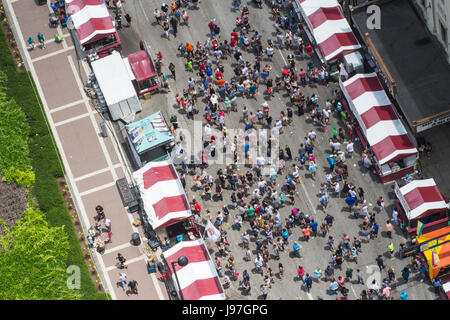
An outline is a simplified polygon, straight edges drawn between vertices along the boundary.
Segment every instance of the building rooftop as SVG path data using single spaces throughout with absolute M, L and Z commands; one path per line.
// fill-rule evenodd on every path
M 441 113 L 450 109 L 450 67 L 439 45 L 415 11 L 408 0 L 397 0 L 384 4 L 379 4 L 381 11 L 381 29 L 368 30 L 366 22 L 368 17 L 365 9 L 352 13 L 353 18 L 359 29 L 362 37 L 367 32 L 395 81 L 397 88 L 397 94 L 396 98 L 411 127 L 414 122 Z

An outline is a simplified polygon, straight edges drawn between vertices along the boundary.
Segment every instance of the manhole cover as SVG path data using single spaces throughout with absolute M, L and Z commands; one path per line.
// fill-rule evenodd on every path
M 425 38 L 419 39 L 414 42 L 415 45 L 422 46 L 427 44 L 431 42 L 431 39 L 427 37 Z

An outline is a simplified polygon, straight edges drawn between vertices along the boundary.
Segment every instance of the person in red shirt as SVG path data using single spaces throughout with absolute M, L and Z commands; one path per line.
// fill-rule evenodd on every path
M 305 47 L 306 51 L 309 56 L 311 56 L 311 55 L 313 51 L 313 47 L 310 45 L 309 45 Z
M 299 77 L 300 77 L 303 88 L 304 87 L 306 86 L 306 72 L 302 69 L 300 69 Z

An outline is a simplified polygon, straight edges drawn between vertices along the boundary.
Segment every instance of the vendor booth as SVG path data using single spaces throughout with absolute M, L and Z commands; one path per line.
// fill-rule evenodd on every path
M 133 176 L 139 189 L 140 196 L 142 200 L 144 210 L 150 224 L 156 230 L 170 226 L 191 217 L 192 214 L 190 208 L 184 189 L 178 176 L 176 170 L 171 161 L 159 161 L 157 162 L 150 162 L 140 169 L 134 172 Z
M 425 180 L 414 180 L 400 188 L 396 182 L 395 187 L 395 193 L 397 198 L 395 202 L 396 207 L 399 214 L 399 221 L 401 221 L 404 231 L 411 235 L 415 235 L 418 221 L 424 223 L 423 233 L 432 231 L 447 226 L 449 221 L 448 206 L 445 200 L 436 185 L 433 178 Z
M 130 78 L 125 64 L 119 52 L 115 51 L 110 55 L 98 60 L 91 62 L 91 66 L 95 76 L 95 80 L 100 88 L 113 121 L 120 119 L 128 123 L 134 120 L 136 112 L 142 111 L 142 108 L 140 102 Z
M 75 44 L 80 46 L 81 51 L 87 56 L 91 52 L 96 53 L 100 58 L 109 54 L 114 50 L 121 50 L 121 43 L 116 29 L 106 6 L 103 0 L 66 0 L 66 4 L 67 10 L 73 23 L 72 35 L 75 39 Z
M 450 226 L 427 233 L 420 235 L 422 236 L 416 238 L 416 242 L 423 245 L 421 254 L 425 259 L 429 277 L 430 280 L 437 278 L 448 280 L 450 273 Z M 436 240 L 430 242 L 431 238 Z M 443 243 L 442 246 L 438 244 Z
M 203 239 L 189 241 L 182 241 L 164 252 L 163 255 L 167 263 L 173 281 L 178 292 L 181 290 L 182 296 L 184 300 L 225 300 L 226 298 L 224 290 L 220 281 L 216 270 Z M 187 264 L 182 266 L 177 263 L 178 258 L 183 256 L 187 258 Z
M 296 5 L 304 23 L 304 29 L 313 44 L 317 44 L 320 51 L 319 56 L 323 62 L 333 63 L 344 55 L 360 49 L 361 47 L 344 15 L 341 7 L 336 0 L 295 0 Z
M 129 124 L 125 126 L 126 135 L 126 139 L 131 150 L 134 162 L 138 168 L 140 168 L 147 163 L 167 157 L 168 150 L 174 146 L 174 141 L 175 139 L 161 112 L 157 112 L 143 119 Z
M 418 152 L 379 81 L 375 73 L 368 74 L 357 74 L 345 81 L 340 80 L 340 87 L 345 97 L 342 101 L 344 107 L 357 121 L 360 127 L 356 129 L 364 148 L 369 150 L 377 173 L 383 183 L 395 180 L 414 172 Z
M 135 82 L 136 90 L 138 94 L 142 94 L 156 90 L 160 87 L 161 83 L 158 76 L 151 56 L 147 50 L 142 50 L 135 53 L 128 55 L 128 57 L 123 59 L 129 64 L 133 74 Z

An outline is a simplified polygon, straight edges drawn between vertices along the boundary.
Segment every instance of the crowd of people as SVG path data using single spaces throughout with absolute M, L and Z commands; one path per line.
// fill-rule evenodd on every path
M 310 239 L 321 238 L 325 240 L 330 251 L 330 262 L 325 268 L 308 266 L 306 262 L 298 266 L 297 273 L 298 280 L 303 282 L 305 290 L 309 293 L 314 281 L 320 282 L 323 276 L 330 282 L 329 293 L 339 295 L 339 299 L 347 299 L 351 282 L 364 284 L 363 273 L 356 265 L 364 244 L 376 239 L 381 231 L 375 216 L 384 210 L 384 198 L 378 197 L 376 211 L 369 208 L 364 190 L 350 182 L 347 162 L 353 157 L 355 136 L 355 123 L 343 108 L 340 100 L 342 96 L 338 90 L 332 90 L 333 99 L 321 102 L 318 95 L 304 96 L 305 88 L 319 85 L 328 87 L 331 79 L 329 66 L 315 62 L 313 48 L 297 21 L 296 14 L 285 2 L 272 1 L 272 13 L 276 35 L 276 39 L 266 39 L 253 27 L 249 18 L 249 8 L 234 0 L 233 7 L 239 14 L 236 18 L 236 25 L 229 38 L 224 34 L 214 18 L 208 23 L 209 37 L 196 43 L 182 43 L 178 45 L 179 55 L 186 66 L 185 71 L 191 74 L 183 91 L 175 94 L 178 108 L 185 111 L 188 119 L 199 119 L 201 113 L 204 124 L 203 149 L 200 155 L 201 165 L 192 164 L 189 155 L 183 154 L 180 169 L 181 182 L 186 186 L 186 179 L 191 177 L 195 192 L 191 208 L 199 221 L 212 220 L 222 235 L 217 242 L 216 268 L 226 290 L 236 280 L 243 295 L 251 295 L 250 274 L 246 268 L 240 273 L 236 265 L 225 225 L 232 224 L 232 232 L 240 232 L 249 225 L 250 231 L 242 233 L 240 246 L 247 262 L 254 262 L 255 270 L 264 276 L 260 291 L 263 300 L 267 297 L 276 277 L 282 279 L 285 273 L 284 265 L 279 261 L 277 274 L 268 263 L 272 260 L 278 261 L 283 254 L 302 259 L 302 245 L 290 237 L 296 228 L 302 231 L 304 246 Z M 335 217 L 327 209 L 331 196 L 344 199 L 356 219 L 363 218 L 362 229 L 354 236 L 345 233 L 336 238 L 330 235 Z M 308 177 L 320 182 L 320 203 L 326 216 L 321 222 L 296 206 L 297 189 L 302 180 Z M 278 147 L 277 161 L 270 162 L 272 147 L 294 122 L 295 108 L 299 117 L 307 113 L 319 133 L 313 129 L 295 146 Z M 154 12 L 156 21 L 170 40 L 170 25 L 175 38 L 179 24 L 188 25 L 188 14 L 183 3 L 176 1 L 170 7 L 165 4 Z M 392 299 L 391 288 L 396 279 L 392 265 L 386 271 L 386 279 L 381 283 L 374 282 L 361 292 L 360 299 Z M 271 136 L 260 136 L 260 141 L 267 142 L 266 154 L 251 160 L 249 150 L 253 129 L 267 128 Z M 208 166 L 208 159 L 215 159 L 217 147 L 233 155 L 224 167 L 211 174 L 213 166 Z M 279 75 L 271 69 L 275 49 L 285 49 L 288 53 L 287 64 Z M 330 152 L 325 157 L 316 151 L 316 137 L 321 134 L 329 137 Z M 234 112 L 242 112 L 240 128 L 235 135 L 227 134 L 231 123 L 227 116 Z M 259 94 L 267 97 L 255 114 L 245 106 L 246 99 L 256 99 Z M 214 200 L 224 203 L 216 214 L 201 208 L 197 194 L 204 203 Z M 271 99 L 278 93 L 287 93 L 291 102 L 283 107 L 271 106 Z M 324 177 L 316 175 L 320 156 L 329 166 Z M 168 76 L 162 71 L 163 60 L 162 53 L 157 52 L 157 71 L 166 82 Z M 365 151 L 361 158 L 363 165 L 372 173 L 373 163 Z M 226 79 L 224 63 L 228 59 L 232 60 L 233 76 Z M 342 127 L 330 126 L 328 121 L 333 114 L 340 118 Z M 391 238 L 393 226 L 388 219 L 385 226 L 387 237 Z M 380 271 L 385 270 L 382 255 L 375 259 Z M 393 242 L 389 242 L 387 251 L 393 259 L 395 251 Z M 270 175 L 264 175 L 261 170 L 267 161 L 270 166 Z M 170 119 L 175 132 L 178 127 L 177 117 L 173 114 Z M 296 65 L 295 54 L 308 66 L 303 68 Z M 172 61 L 168 66 L 174 80 L 176 79 L 175 66 Z M 409 273 L 402 269 L 403 279 L 407 282 Z M 282 219 L 281 208 L 291 213 Z M 402 291 L 399 299 L 406 299 L 407 293 Z M 280 115 L 275 117 L 273 109 Z M 306 172 L 302 178 L 300 171 Z M 244 56 L 253 56 L 250 60 Z M 391 221 L 398 223 L 395 217 Z

